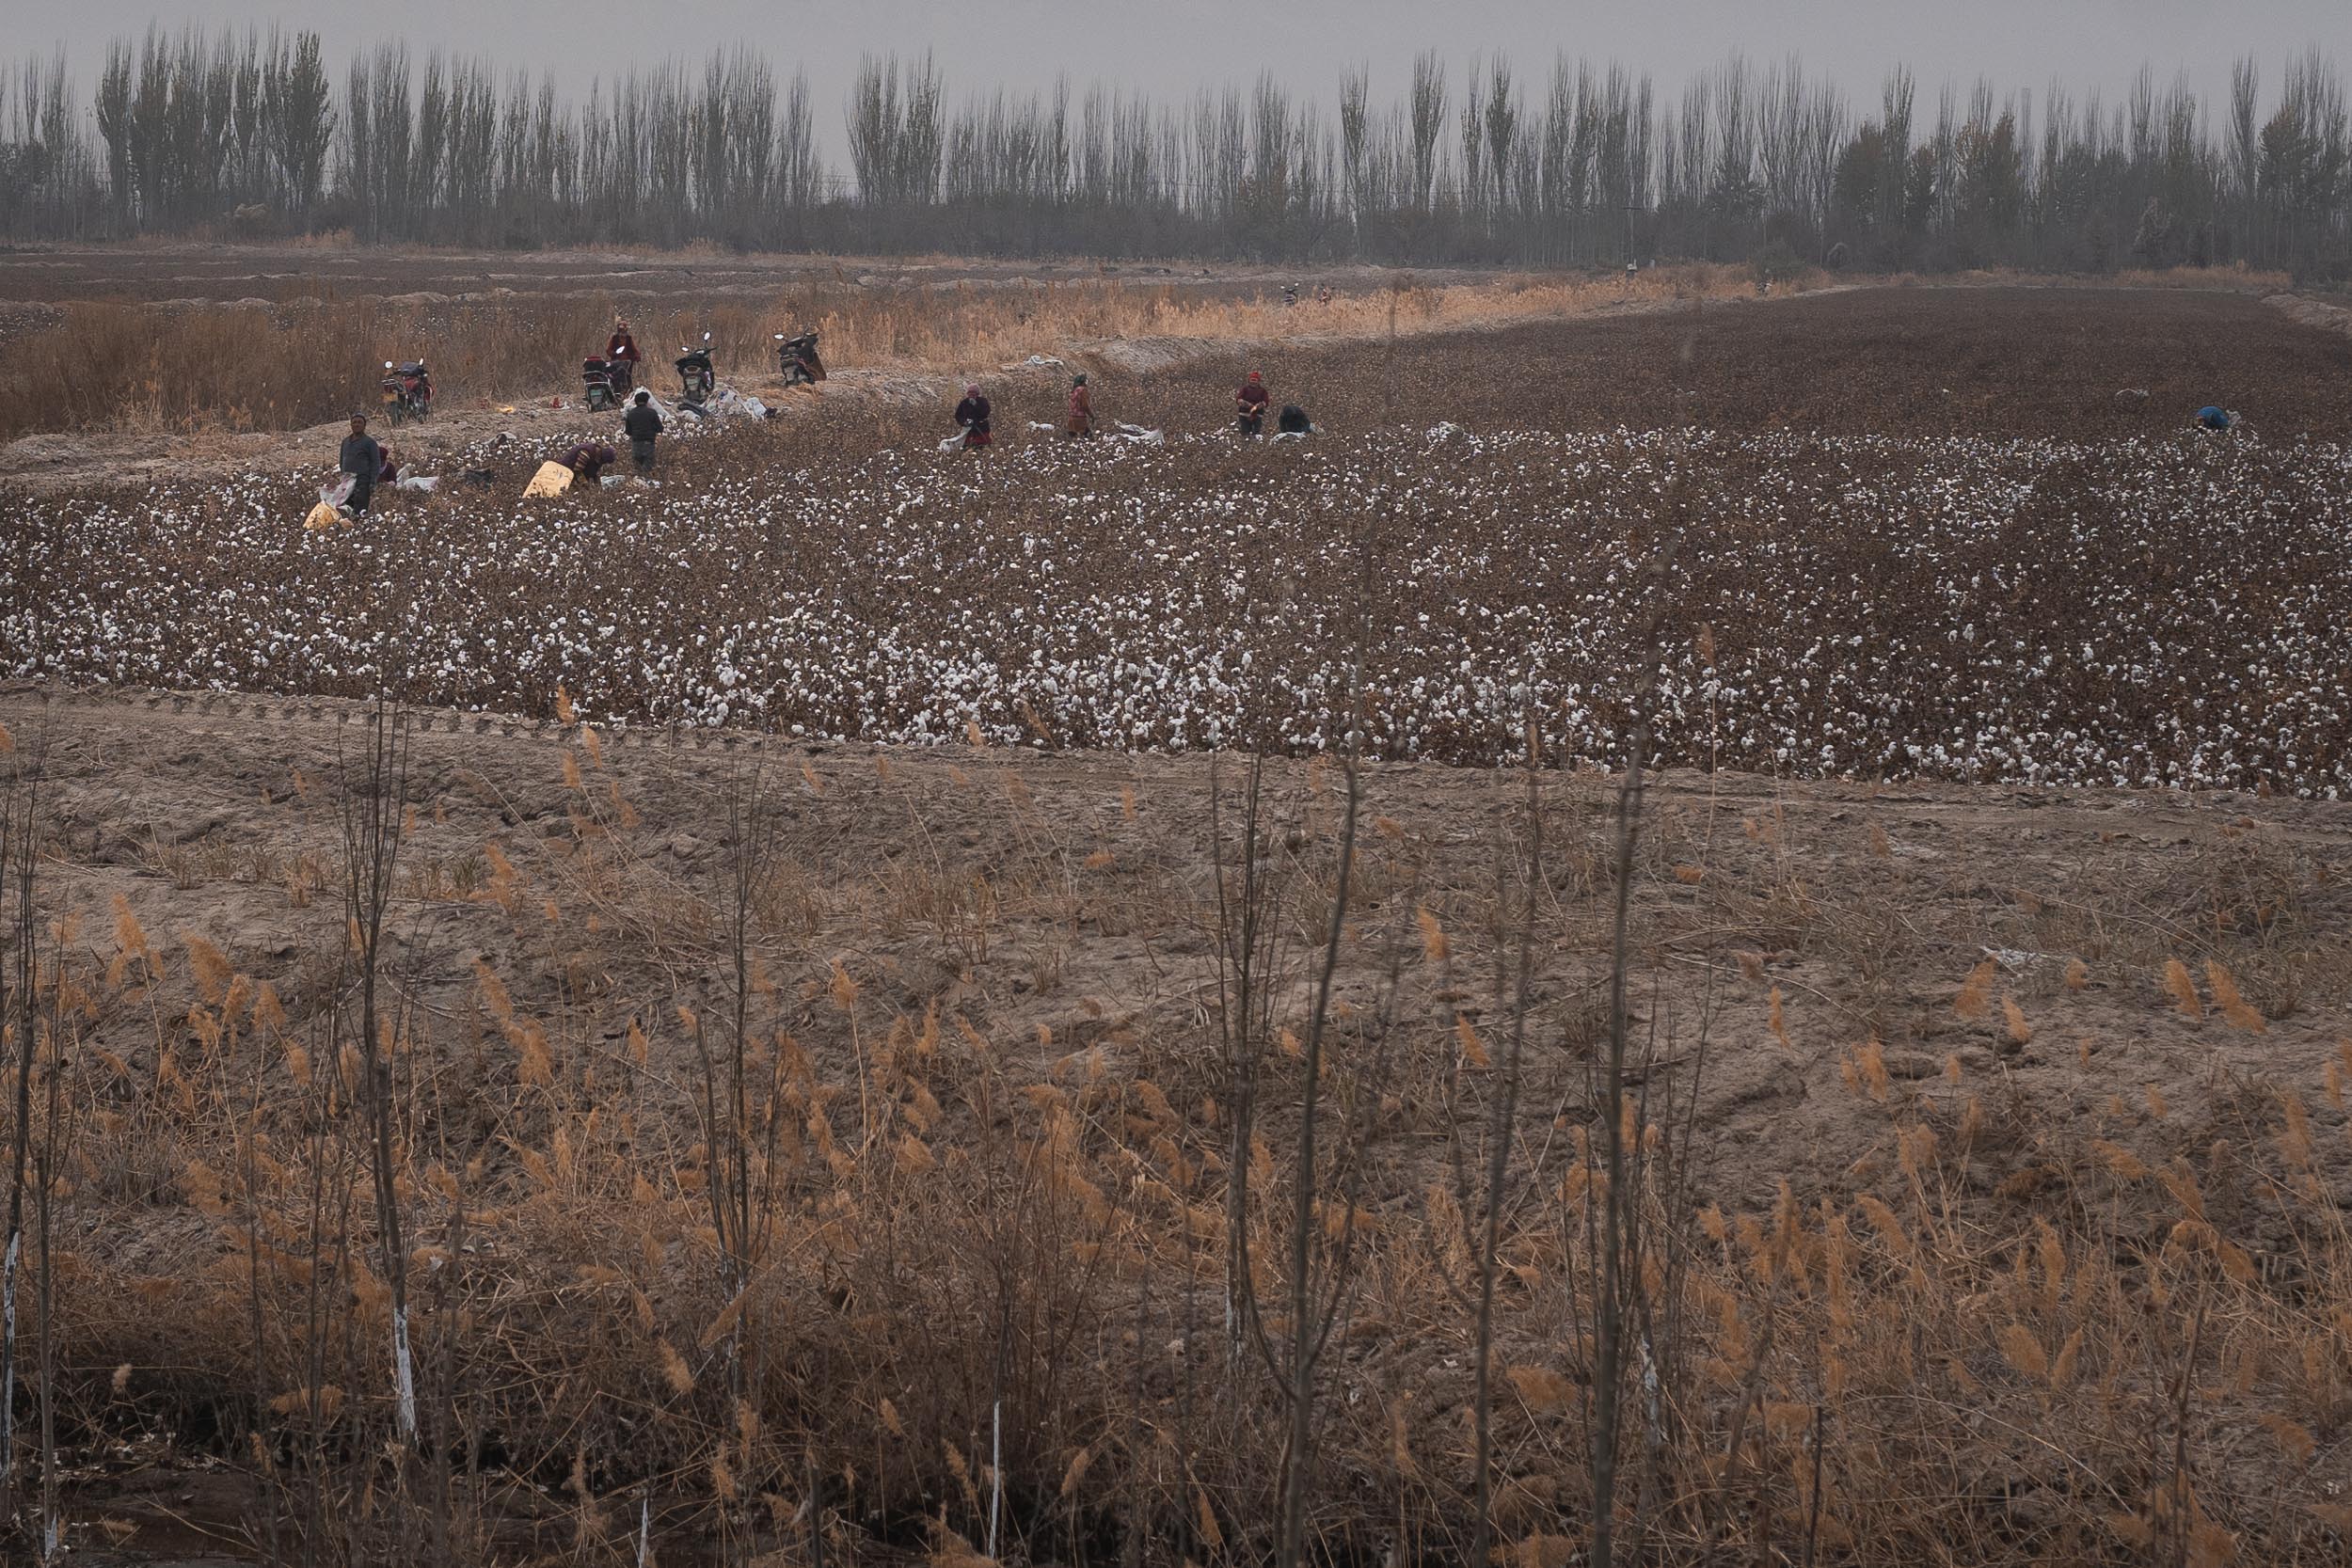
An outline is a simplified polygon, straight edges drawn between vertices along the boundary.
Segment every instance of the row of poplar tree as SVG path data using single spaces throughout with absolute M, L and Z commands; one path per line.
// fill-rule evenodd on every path
M 949 97 L 932 59 L 868 59 L 846 87 L 838 141 L 822 136 L 812 86 L 743 47 L 596 82 L 582 100 L 490 62 L 378 45 L 331 71 L 315 33 L 154 31 L 110 46 L 87 110 L 62 55 L 0 72 L 0 234 L 23 238 L 207 232 L 232 237 L 346 230 L 364 241 L 504 245 L 709 241 L 739 247 L 1598 266 L 1658 258 L 1934 269 L 2000 265 L 2063 270 L 2245 262 L 2326 279 L 2352 271 L 2352 136 L 2341 72 L 2316 51 L 2289 60 L 2272 87 L 2253 61 L 2239 62 L 2223 106 L 2144 71 L 2117 102 L 2066 91 L 1943 90 L 1927 103 L 1905 70 L 1863 102 L 1798 64 L 1733 59 L 1666 95 L 1645 75 L 1563 57 L 1534 80 L 1498 59 L 1455 74 L 1429 55 L 1386 101 L 1364 73 L 1344 74 L 1328 103 L 1270 78 L 1170 103 L 1104 87 Z

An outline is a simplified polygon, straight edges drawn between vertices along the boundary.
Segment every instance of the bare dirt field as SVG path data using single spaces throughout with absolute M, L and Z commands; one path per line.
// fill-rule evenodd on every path
M 46 304 L 95 300 L 220 304 L 437 295 L 443 301 L 529 294 L 576 294 L 628 299 L 775 292 L 816 279 L 858 281 L 877 288 L 984 287 L 1056 278 L 1108 277 L 1168 282 L 1212 292 L 1257 292 L 1305 277 L 1296 270 L 1242 263 L 1112 262 L 743 255 L 706 246 L 676 252 L 598 250 L 571 252 L 419 251 L 384 247 L 155 244 L 136 245 L 44 246 L 0 249 L 0 299 Z M 1364 287 L 1382 277 L 1382 269 L 1341 265 L 1312 271 L 1316 280 Z M 1467 279 L 1475 274 L 1435 268 L 1422 276 L 1437 279 Z
M 2251 297 L 2140 291 L 1900 289 L 1470 330 L 1070 347 L 1063 365 L 991 372 L 1000 449 L 946 454 L 930 381 L 795 395 L 783 418 L 676 443 L 652 488 L 516 502 L 531 466 L 584 429 L 564 417 L 467 428 L 434 458 L 493 475 L 326 536 L 294 528 L 317 476 L 257 463 L 14 494 L 0 649 L 9 1037 L 35 1237 L 18 1453 L 44 1410 L 83 1560 L 637 1562 L 894 1560 L 1244 1564 L 1266 1560 L 1295 1474 L 1316 1551 L 1334 1564 L 1585 1561 L 1605 1451 L 1620 1561 L 2335 1563 L 2352 1536 L 2352 818 L 2347 814 L 2351 342 Z M 1306 442 L 1246 444 L 1218 428 L 1250 365 L 1323 427 Z M 1082 365 L 1104 411 L 1159 437 L 1067 444 L 1038 432 Z M 2183 427 L 2217 399 L 2248 421 L 2218 440 Z M 1618 773 L 1638 724 L 1659 772 Z

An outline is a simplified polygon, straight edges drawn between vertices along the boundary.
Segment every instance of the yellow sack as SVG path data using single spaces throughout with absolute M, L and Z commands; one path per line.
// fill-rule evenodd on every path
M 564 464 L 549 461 L 543 464 L 524 493 L 526 499 L 560 496 L 571 486 L 574 477 L 573 470 Z
M 314 505 L 304 520 L 306 530 L 316 531 L 326 531 L 346 524 L 348 520 L 334 505 L 322 501 Z

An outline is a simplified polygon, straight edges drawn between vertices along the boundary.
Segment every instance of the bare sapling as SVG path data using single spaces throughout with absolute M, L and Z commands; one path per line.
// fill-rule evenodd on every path
M 1360 657 L 1351 673 L 1347 729 L 1342 748 L 1344 799 L 1328 921 L 1306 1025 L 1300 1067 L 1301 1102 L 1291 1184 L 1289 1351 L 1285 1385 L 1290 1415 L 1281 1521 L 1277 1555 L 1278 1568 L 1298 1568 L 1305 1560 L 1307 1510 L 1313 1480 L 1314 1390 L 1324 1338 L 1315 1328 L 1316 1223 L 1321 1098 L 1334 982 L 1346 939 L 1362 786 L 1358 752 L 1362 732 Z M 1336 1276 L 1326 1287 L 1336 1295 L 1345 1285 Z
M 25 1200 L 34 1149 L 33 1088 L 39 1064 L 35 885 L 38 865 L 35 851 L 38 766 L 11 758 L 0 793 L 0 902 L 6 902 L 9 947 L 5 971 L 6 992 L 0 1014 L 15 1050 L 9 1054 L 13 1082 L 8 1210 L 5 1251 L 0 1257 L 0 1528 L 17 1518 L 19 1473 L 14 1412 L 19 1356 L 19 1287 L 24 1250 Z M 53 1453 L 44 1431 L 42 1449 L 43 1508 L 37 1531 L 42 1560 L 47 1560 L 54 1497 Z M 46 1231 L 44 1227 L 41 1307 L 44 1371 L 52 1339 L 47 1300 Z M 45 1430 L 49 1411 L 44 1376 L 42 1406 Z
M 1604 1150 L 1599 1269 L 1595 1311 L 1595 1364 L 1590 1481 L 1592 1519 L 1590 1560 L 1595 1568 L 1611 1568 L 1616 1544 L 1614 1519 L 1623 1386 L 1627 1364 L 1628 1283 L 1639 1288 L 1639 1205 L 1628 1162 L 1638 1153 L 1638 1139 L 1629 1139 L 1627 1073 L 1630 1026 L 1631 895 L 1650 738 L 1650 719 L 1661 660 L 1651 657 L 1634 688 L 1624 772 L 1615 802 L 1608 1017 L 1600 1105 Z M 1655 648 L 1667 595 L 1661 592 L 1635 635 L 1634 648 Z M 1660 588 L 1680 547 L 1677 535 L 1645 568 L 1645 583 Z
M 1511 999 L 1511 1031 L 1505 1046 L 1499 1090 L 1490 1101 L 1485 1187 L 1485 1224 L 1478 1256 L 1473 1409 L 1474 1437 L 1472 1563 L 1489 1562 L 1492 1549 L 1492 1394 L 1495 1287 L 1500 1264 L 1502 1220 L 1506 1207 L 1531 992 L 1538 895 L 1545 882 L 1540 732 L 1532 714 L 1527 721 L 1526 781 L 1529 838 L 1524 885 L 1526 896 L 1517 924 L 1518 954 L 1515 991 Z M 1503 920 L 1502 898 L 1505 889 L 1498 888 L 1498 920 Z
M 700 1064 L 699 1109 L 707 1157 L 706 1186 L 719 1248 L 726 1328 L 720 1340 L 731 1412 L 746 1412 L 758 1371 L 745 1353 L 760 1342 L 755 1292 L 773 1222 L 785 1117 L 781 1113 L 785 1050 L 760 1050 L 754 1041 L 753 1003 L 769 987 L 759 951 L 758 909 L 775 874 L 780 823 L 757 766 L 731 774 L 724 801 L 728 834 L 720 895 L 727 983 L 726 1038 L 715 1046 L 698 1010 L 692 1026 Z M 750 1542 L 723 1507 L 719 1550 L 732 1563 L 749 1553 Z M 812 1544 L 822 1541 L 821 1499 L 813 1493 L 806 1498 Z M 739 1418 L 741 1473 L 752 1468 L 752 1424 Z M 806 1467 L 813 1478 L 823 1472 L 811 1453 Z
M 1613 1560 L 1613 1522 L 1626 1317 L 1622 1280 L 1629 1261 L 1626 1253 L 1632 1227 L 1632 1196 L 1628 1190 L 1624 1121 L 1628 1033 L 1630 902 L 1635 842 L 1644 778 L 1644 726 L 1637 721 L 1616 805 L 1610 1002 L 1601 1113 L 1605 1153 L 1600 1271 L 1596 1309 L 1595 1413 L 1591 1480 L 1593 1518 L 1592 1560 L 1597 1568 L 1608 1568 Z
M 1278 965 L 1280 898 L 1260 849 L 1266 828 L 1266 766 L 1263 752 L 1252 749 L 1245 777 L 1232 871 L 1228 872 L 1222 753 L 1212 753 L 1209 801 L 1217 905 L 1218 1021 L 1228 1123 L 1227 1138 L 1225 1342 L 1228 1372 L 1238 1372 L 1256 1320 L 1248 1251 L 1256 1102 L 1261 1059 L 1271 1030 L 1271 971 Z
M 388 1011 L 384 1004 L 383 939 L 405 825 L 409 742 L 402 715 L 389 700 L 380 696 L 369 710 L 358 757 L 342 759 L 342 822 L 345 871 L 344 911 L 356 946 L 359 1083 L 354 1085 L 365 1123 L 379 1259 L 390 1295 L 391 1383 L 397 1436 L 405 1450 L 414 1446 L 418 1433 L 415 1370 L 409 1330 L 406 1257 L 397 1181 L 398 1119 L 392 1053 L 402 1021 L 397 1004 Z

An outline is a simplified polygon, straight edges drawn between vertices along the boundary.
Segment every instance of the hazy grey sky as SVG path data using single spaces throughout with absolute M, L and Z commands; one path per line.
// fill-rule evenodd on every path
M 1792 51 L 1867 98 L 1893 62 L 1911 63 L 1931 103 L 1939 84 L 1989 75 L 2004 87 L 2117 87 L 2146 63 L 2167 80 L 2178 70 L 2217 102 L 2234 55 L 2254 55 L 2272 87 L 2288 54 L 2315 44 L 2352 69 L 2352 0 L 6 0 L 17 16 L 0 38 L 0 55 L 64 43 L 86 80 L 109 37 L 142 32 L 150 23 L 278 23 L 320 30 L 338 70 L 354 46 L 384 38 L 547 68 L 568 88 L 668 55 L 696 55 L 737 40 L 755 45 L 783 66 L 805 64 L 828 118 L 838 124 L 830 91 L 866 52 L 933 49 L 955 94 L 981 86 L 1044 87 L 1058 73 L 1120 82 L 1167 96 L 1273 70 L 1297 87 L 1328 97 L 1343 68 L 1369 66 L 1376 100 L 1394 94 L 1418 50 L 1439 48 L 1458 75 L 1472 55 L 1507 54 L 1524 82 L 1539 83 L 1557 49 L 1649 70 L 1666 88 L 1736 50 L 1768 60 Z

